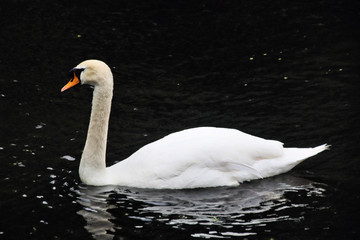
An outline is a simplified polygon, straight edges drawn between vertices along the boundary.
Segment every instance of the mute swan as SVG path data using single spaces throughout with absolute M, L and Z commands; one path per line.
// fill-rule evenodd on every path
M 302 161 L 327 149 L 329 145 L 325 144 L 314 148 L 283 148 L 283 143 L 273 140 L 268 140 L 247 134 L 234 129 L 207 127 L 192 128 L 171 134 L 161 139 L 144 146 L 126 159 L 106 168 L 105 159 L 108 127 L 113 89 L 113 78 L 111 70 L 104 62 L 97 60 L 86 60 L 70 71 L 70 81 L 61 89 L 61 93 L 79 83 L 94 85 L 91 116 L 85 145 L 80 162 L 79 173 L 82 182 L 89 185 L 118 185 L 143 188 L 167 188 L 171 189 L 194 188 L 225 186 L 235 186 L 244 181 L 268 177 L 287 172 Z

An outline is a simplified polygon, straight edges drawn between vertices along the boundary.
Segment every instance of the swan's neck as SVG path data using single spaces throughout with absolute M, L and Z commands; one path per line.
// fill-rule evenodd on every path
M 92 108 L 89 126 L 85 145 L 81 159 L 79 168 L 80 178 L 86 183 L 89 178 L 97 177 L 93 175 L 101 174 L 106 168 L 106 152 L 107 138 L 109 119 L 111 106 L 112 94 L 112 86 L 102 86 L 100 87 L 95 87 L 93 94 Z

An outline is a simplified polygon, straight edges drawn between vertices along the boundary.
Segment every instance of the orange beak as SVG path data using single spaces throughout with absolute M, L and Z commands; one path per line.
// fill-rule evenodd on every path
M 75 73 L 74 72 L 74 77 L 61 89 L 61 93 L 62 92 L 78 84 L 79 82 L 80 84 L 80 81 L 77 77 Z

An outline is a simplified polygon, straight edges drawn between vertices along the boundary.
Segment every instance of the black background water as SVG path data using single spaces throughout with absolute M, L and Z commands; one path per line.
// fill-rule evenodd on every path
M 5 1 L 0 2 L 0 190 L 1 201 L 0 239 L 148 239 L 229 238 L 246 239 L 358 239 L 360 218 L 359 157 L 359 4 L 351 1 L 78 1 Z M 287 174 L 272 178 L 246 183 L 236 188 L 221 188 L 177 191 L 132 189 L 120 187 L 91 187 L 81 184 L 77 172 L 79 159 L 85 140 L 91 105 L 92 88 L 78 87 L 61 94 L 60 89 L 67 81 L 67 71 L 82 61 L 90 58 L 101 59 L 110 65 L 114 73 L 115 85 L 108 144 L 107 163 L 112 164 L 123 159 L 143 145 L 175 131 L 196 126 L 214 126 L 236 128 L 251 134 L 283 141 L 286 146 L 314 146 L 325 143 L 332 144 L 331 151 L 327 151 L 306 161 Z

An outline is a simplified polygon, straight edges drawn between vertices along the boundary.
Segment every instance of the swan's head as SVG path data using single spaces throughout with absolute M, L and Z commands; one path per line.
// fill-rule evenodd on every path
M 61 89 L 61 93 L 62 92 L 78 84 L 78 83 L 91 85 L 95 87 L 99 86 L 102 87 L 106 87 L 113 88 L 113 78 L 111 70 L 108 65 L 101 61 L 97 60 L 86 60 L 81 63 L 74 68 L 70 70 L 69 76 L 71 80 Z

